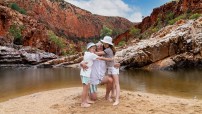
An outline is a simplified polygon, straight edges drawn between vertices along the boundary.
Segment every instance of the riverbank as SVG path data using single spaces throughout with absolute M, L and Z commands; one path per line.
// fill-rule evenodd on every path
M 136 113 L 176 113 L 174 114 L 181 113 L 202 113 L 202 100 L 192 99 L 185 99 L 168 96 L 145 93 L 139 92 L 121 91 L 120 104 L 117 106 L 112 106 L 112 103 L 104 100 L 104 96 L 105 90 L 99 88 L 98 101 L 89 108 L 80 108 L 80 100 L 81 88 L 67 88 L 65 89 L 61 89 L 41 92 L 17 98 L 4 102 L 0 103 L 0 114 L 11 114 L 15 113 L 20 114 L 47 114 L 84 114 L 106 113 L 118 114 L 125 113 L 129 114 Z

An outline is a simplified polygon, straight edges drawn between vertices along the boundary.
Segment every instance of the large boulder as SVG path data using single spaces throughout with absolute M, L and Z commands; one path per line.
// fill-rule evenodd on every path
M 188 66 L 184 64 L 188 64 L 194 66 L 201 66 L 202 52 L 202 17 L 197 20 L 187 20 L 185 21 L 181 20 L 174 25 L 167 26 L 151 36 L 151 38 L 146 40 L 142 40 L 136 44 L 120 51 L 118 51 L 115 57 L 117 61 L 121 63 L 121 65 L 126 66 L 126 68 L 140 68 L 142 67 L 150 69 L 170 69 L 182 67 L 186 67 Z M 192 63 L 194 64 L 190 64 L 188 62 Z

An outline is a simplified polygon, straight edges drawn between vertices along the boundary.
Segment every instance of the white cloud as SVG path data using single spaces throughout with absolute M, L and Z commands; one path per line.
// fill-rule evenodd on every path
M 131 21 L 134 22 L 138 22 L 142 21 L 142 16 L 141 12 L 138 11 L 137 8 L 133 8 L 131 7 L 127 4 L 122 1 L 124 0 L 64 0 L 70 3 L 75 5 L 76 6 L 89 11 L 94 14 L 97 14 L 107 16 L 118 16 L 126 18 Z

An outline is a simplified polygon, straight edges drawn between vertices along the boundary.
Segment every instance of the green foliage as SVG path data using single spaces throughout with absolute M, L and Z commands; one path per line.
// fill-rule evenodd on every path
M 56 34 L 52 31 L 48 31 L 49 40 L 59 47 L 61 49 L 65 48 L 65 44 L 61 38 L 55 35 Z
M 62 55 L 72 55 L 76 53 L 76 50 L 73 44 L 69 44 L 68 47 L 69 45 L 69 50 L 62 51 Z
M 122 33 L 123 33 L 123 30 L 119 29 L 113 29 L 112 34 L 112 36 L 117 36 Z
M 15 10 L 22 14 L 26 14 L 26 10 L 25 10 L 21 8 L 15 3 L 11 3 L 10 8 L 11 6 L 11 9 Z
M 140 29 L 133 27 L 131 28 L 129 33 L 131 34 L 129 35 L 136 36 L 140 34 Z
M 118 43 L 118 46 L 121 47 L 125 45 L 127 43 L 124 41 L 122 41 Z
M 169 12 L 169 14 L 168 12 L 165 18 L 166 26 L 168 22 L 174 18 L 174 13 L 173 12 Z
M 182 19 L 186 19 L 187 16 L 185 15 L 187 14 L 183 14 L 179 16 L 174 19 L 173 19 L 168 22 L 171 26 L 172 25 L 178 21 L 178 20 Z
M 194 13 L 196 14 L 192 14 L 189 18 L 190 19 L 198 19 L 201 15 L 202 14 Z
M 14 44 L 21 45 L 22 43 L 22 33 L 21 35 L 23 28 L 24 30 L 24 26 L 19 26 L 15 24 L 14 24 L 10 26 L 9 33 L 11 35 L 14 37 Z
M 112 34 L 112 30 L 109 28 L 105 26 L 104 26 L 102 30 L 101 29 L 100 37 L 103 38 L 105 36 L 111 36 Z
M 160 29 L 156 27 L 155 27 L 151 29 L 151 32 L 154 33 L 158 31 Z

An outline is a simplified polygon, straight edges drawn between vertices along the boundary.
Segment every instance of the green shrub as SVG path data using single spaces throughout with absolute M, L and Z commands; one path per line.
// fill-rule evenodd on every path
M 109 28 L 105 26 L 104 26 L 101 31 L 100 36 L 102 38 L 107 35 L 110 36 L 112 35 L 112 30 Z
M 135 36 L 139 35 L 140 33 L 140 29 L 133 27 L 132 27 L 129 32 L 130 35 Z
M 19 26 L 15 24 L 14 24 L 10 26 L 9 30 L 9 34 L 13 36 L 14 38 L 14 44 L 21 45 L 22 43 L 22 33 L 21 35 L 23 28 L 24 30 L 24 26 Z
M 172 25 L 178 21 L 178 20 L 182 19 L 186 19 L 186 14 L 183 14 L 179 16 L 174 19 L 173 19 L 168 22 L 171 26 Z
M 127 43 L 124 41 L 122 41 L 118 43 L 118 46 L 121 47 L 125 45 Z
M 190 19 L 198 19 L 201 15 L 202 14 L 194 13 L 196 14 L 192 14 L 189 18 Z
M 48 31 L 49 40 L 59 47 L 61 49 L 63 49 L 65 46 L 65 44 L 62 39 L 55 35 L 56 34 L 52 31 Z
M 26 14 L 26 10 L 25 10 L 21 8 L 15 3 L 11 3 L 10 8 L 11 6 L 11 9 L 15 10 L 22 14 Z
M 155 27 L 151 29 L 151 32 L 154 33 L 158 31 L 160 29 L 156 27 Z

